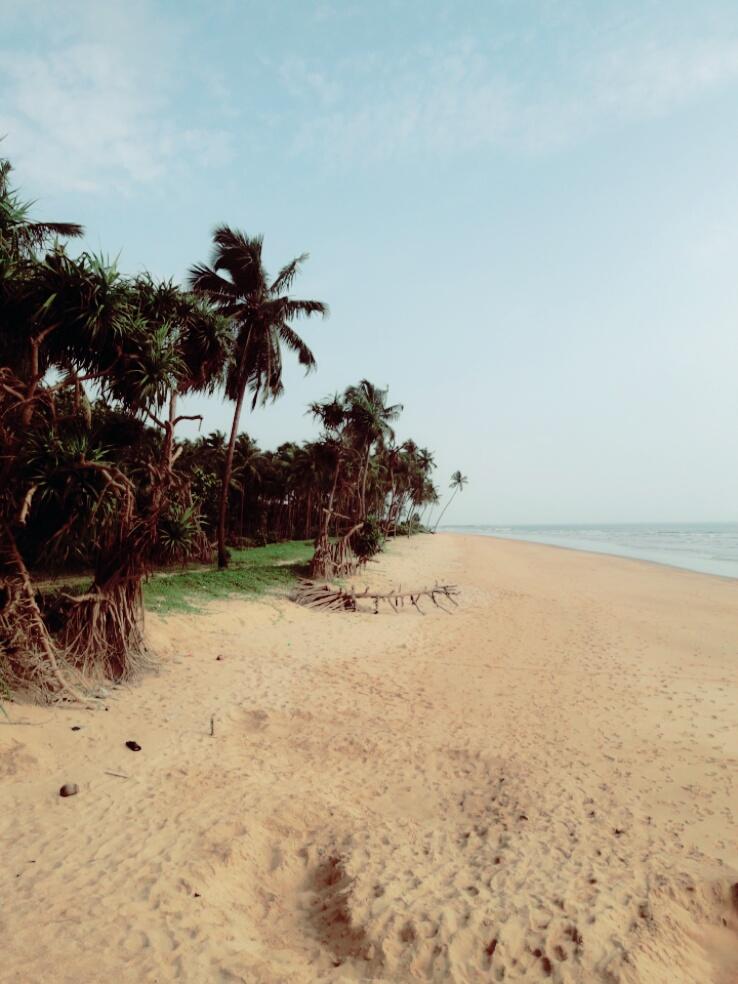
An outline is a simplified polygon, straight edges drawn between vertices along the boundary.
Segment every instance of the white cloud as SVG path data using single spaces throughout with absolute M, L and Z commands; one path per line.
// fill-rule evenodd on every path
M 176 124 L 172 110 L 176 90 L 169 64 L 170 54 L 164 45 L 158 55 L 154 55 L 155 40 L 133 30 L 122 31 L 118 18 L 103 24 L 98 17 L 86 22 L 82 16 L 76 21 L 88 29 L 56 46 L 40 43 L 37 48 L 0 48 L 0 134 L 7 135 L 2 148 L 22 173 L 25 185 L 39 185 L 48 190 L 111 191 L 124 192 L 133 185 L 154 182 L 173 170 L 194 163 L 204 166 L 216 166 L 229 158 L 229 138 L 226 132 Z
M 663 114 L 684 103 L 701 97 L 708 92 L 738 81 L 738 41 L 730 40 L 721 41 L 711 40 L 667 45 L 652 43 L 639 47 L 623 48 L 605 53 L 592 67 L 589 74 L 592 82 L 595 108 L 603 111 L 612 110 L 624 116 L 639 118 Z
M 631 121 L 661 116 L 738 81 L 738 41 L 715 40 L 662 44 L 627 44 L 594 52 L 586 47 L 576 55 L 569 53 L 536 77 L 529 64 L 518 64 L 522 51 L 486 50 L 476 41 L 465 40 L 434 48 L 427 45 L 394 57 L 376 53 L 328 67 L 289 59 L 282 67 L 281 78 L 300 108 L 295 147 L 297 153 L 311 152 L 330 162 L 375 161 L 428 153 L 450 155 L 485 147 L 503 147 L 537 153 L 569 145 L 592 133 Z M 314 107 L 308 118 L 303 108 L 309 99 Z
M 302 62 L 293 62 L 282 70 L 282 79 L 288 79 L 290 92 L 308 93 L 318 110 L 299 124 L 296 142 L 297 151 L 318 150 L 335 159 L 381 160 L 395 157 L 406 151 L 444 153 L 470 149 L 482 142 L 501 138 L 510 127 L 515 102 L 513 88 L 503 79 L 490 75 L 483 60 L 470 44 L 463 42 L 441 52 L 426 47 L 393 61 L 374 55 L 339 65 L 338 72 L 349 76 L 341 86 L 333 76 Z

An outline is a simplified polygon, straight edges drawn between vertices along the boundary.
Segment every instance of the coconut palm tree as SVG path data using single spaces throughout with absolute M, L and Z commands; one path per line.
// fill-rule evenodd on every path
M 298 360 L 309 372 L 316 364 L 312 352 L 290 324 L 296 317 L 328 314 L 328 307 L 320 301 L 293 299 L 288 293 L 307 254 L 298 257 L 282 268 L 274 281 L 270 281 L 262 261 L 263 237 L 249 237 L 224 225 L 214 232 L 214 246 L 211 265 L 195 265 L 190 272 L 190 285 L 194 292 L 207 298 L 221 314 L 230 319 L 233 330 L 231 360 L 226 376 L 225 394 L 234 404 L 233 419 L 224 467 L 218 526 L 218 567 L 225 568 L 228 562 L 226 547 L 226 519 L 234 450 L 244 398 L 247 391 L 253 393 L 252 408 L 258 403 L 277 398 L 283 392 L 281 351 L 284 346 L 297 354 Z
M 391 425 L 399 418 L 403 408 L 401 404 L 390 405 L 386 403 L 388 388 L 382 389 L 363 378 L 358 385 L 348 387 L 344 395 L 344 401 L 346 421 L 346 435 L 353 445 L 360 451 L 362 458 L 358 495 L 358 509 L 360 518 L 366 518 L 366 488 L 372 449 L 394 439 L 394 432 Z
M 434 528 L 434 532 L 437 530 L 441 520 L 446 510 L 453 500 L 458 492 L 463 491 L 464 486 L 468 483 L 468 478 L 459 471 L 457 470 L 451 475 L 451 481 L 449 486 L 453 491 L 451 496 L 441 512 Z

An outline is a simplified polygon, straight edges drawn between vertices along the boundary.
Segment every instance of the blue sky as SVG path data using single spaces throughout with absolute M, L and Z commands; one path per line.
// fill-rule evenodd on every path
M 448 521 L 506 523 L 737 519 L 738 513 L 738 8 L 735 2 L 519 0 L 407 0 L 195 3 L 135 0 L 125 5 L 5 0 L 0 9 L 0 130 L 22 186 L 42 216 L 83 222 L 87 247 L 119 255 L 121 268 L 182 278 L 190 264 L 208 258 L 211 228 L 221 221 L 265 236 L 265 256 L 272 269 L 305 250 L 312 254 L 295 291 L 330 303 L 330 320 L 300 325 L 318 360 L 318 372 L 306 378 L 291 364 L 286 373 L 286 396 L 244 420 L 244 427 L 266 447 L 315 434 L 305 405 L 363 377 L 390 388 L 390 399 L 406 404 L 399 434 L 436 449 L 439 485 L 458 467 L 471 481 L 447 515 Z M 207 402 L 205 429 L 227 428 L 230 408 L 217 399 Z

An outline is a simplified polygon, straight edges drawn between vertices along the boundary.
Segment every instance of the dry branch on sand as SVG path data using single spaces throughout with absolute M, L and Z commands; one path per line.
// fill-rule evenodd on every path
M 307 580 L 301 580 L 293 596 L 297 603 L 309 608 L 330 611 L 358 611 L 378 613 L 382 604 L 386 604 L 394 614 L 407 602 L 421 614 L 425 614 L 419 604 L 419 599 L 429 599 L 435 606 L 452 615 L 451 610 L 441 603 L 441 599 L 447 599 L 456 607 L 457 603 L 454 596 L 460 593 L 458 586 L 447 584 L 436 584 L 431 587 L 403 591 L 401 587 L 397 589 L 384 592 L 370 591 L 368 587 L 358 592 L 353 586 L 348 590 L 333 585 Z M 370 602 L 369 606 L 361 603 Z

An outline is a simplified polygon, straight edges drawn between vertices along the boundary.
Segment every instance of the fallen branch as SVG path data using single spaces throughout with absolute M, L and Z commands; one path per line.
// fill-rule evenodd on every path
M 425 614 L 418 601 L 423 598 L 429 599 L 434 605 L 447 613 L 452 614 L 451 610 L 441 603 L 441 599 L 448 599 L 454 606 L 458 604 L 454 597 L 460 593 L 458 586 L 447 584 L 436 584 L 431 587 L 403 591 L 400 585 L 398 589 L 384 592 L 370 591 L 367 586 L 363 591 L 358 591 L 353 587 L 349 590 L 330 585 L 309 580 L 301 580 L 293 596 L 294 600 L 305 607 L 328 611 L 371 611 L 378 615 L 381 604 L 386 604 L 395 615 L 407 600 L 420 614 Z M 361 602 L 369 602 L 373 607 L 365 607 Z

